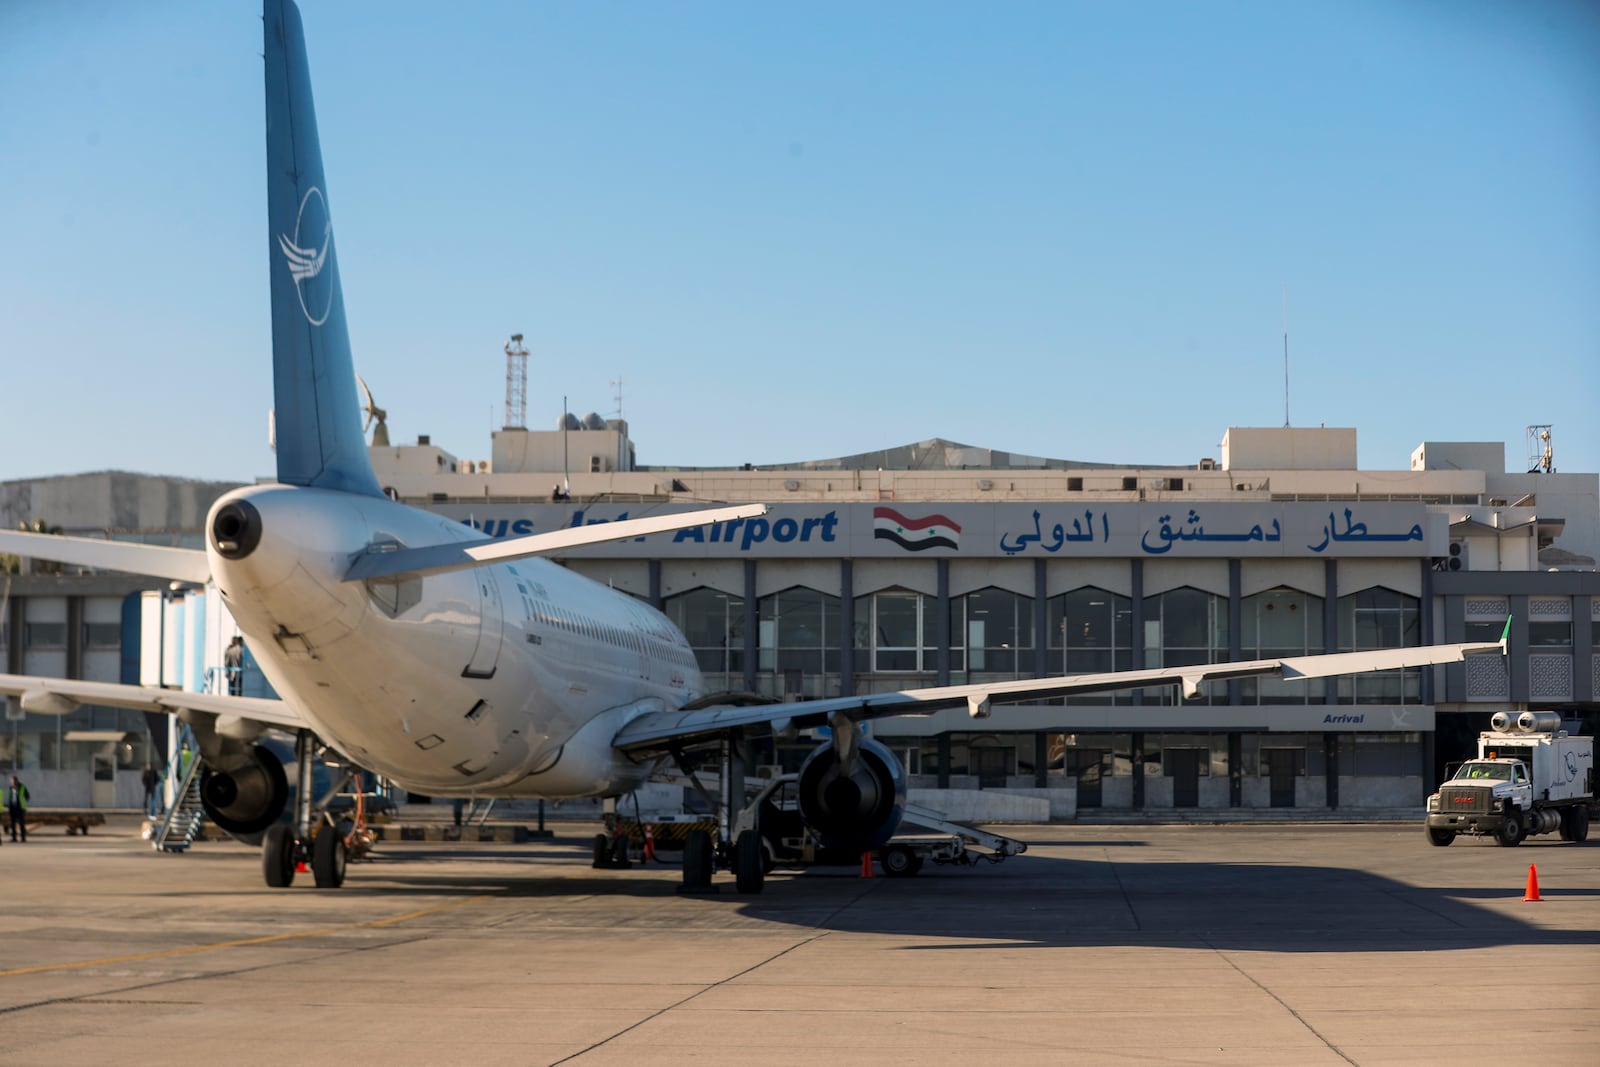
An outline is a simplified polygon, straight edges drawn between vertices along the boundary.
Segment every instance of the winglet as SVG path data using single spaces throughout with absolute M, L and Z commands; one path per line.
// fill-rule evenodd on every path
M 1509 640 L 1512 623 L 1512 618 L 1509 614 L 1499 641 L 1501 648 L 1502 656 L 1505 657 L 1509 655 Z
M 266 144 L 276 456 L 279 482 L 375 496 L 382 495 L 367 456 L 339 276 L 337 258 L 300 15 L 292 0 L 263 0 L 266 107 Z

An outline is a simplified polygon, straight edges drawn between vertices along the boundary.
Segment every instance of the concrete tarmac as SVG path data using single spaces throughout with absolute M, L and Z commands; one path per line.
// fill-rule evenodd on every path
M 52 832 L 0 848 L 0 1065 L 431 1065 L 924 1064 L 1431 1064 L 1493 1060 L 1565 1064 L 1600 1063 L 1600 841 L 1577 847 L 1546 835 L 1509 850 L 1475 838 L 1430 848 L 1420 825 L 1054 825 L 1006 829 L 1030 843 L 1027 855 L 970 869 L 930 867 L 913 879 L 861 878 L 853 869 L 774 875 L 760 897 L 741 897 L 722 873 L 717 896 L 682 896 L 675 866 L 591 870 L 588 824 L 556 824 L 556 840 L 522 845 L 393 842 L 351 869 L 343 890 L 264 887 L 257 853 L 234 843 L 202 843 L 183 856 L 153 853 L 130 818 L 79 838 Z M 1523 901 L 1530 864 L 1536 864 L 1541 902 Z

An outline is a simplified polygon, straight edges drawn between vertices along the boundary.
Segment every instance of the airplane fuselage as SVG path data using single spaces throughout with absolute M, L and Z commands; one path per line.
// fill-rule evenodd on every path
M 323 738 L 357 762 L 416 792 L 567 797 L 622 794 L 640 785 L 651 768 L 616 754 L 609 741 L 626 721 L 645 711 L 671 710 L 703 694 L 692 650 L 674 626 L 651 606 L 538 557 L 421 577 L 343 581 L 352 560 L 368 552 L 482 539 L 480 534 L 459 523 L 378 497 L 272 484 L 238 490 L 218 500 L 208 521 L 208 552 L 216 584 L 266 677 Z M 236 502 L 253 510 L 259 521 L 248 545 L 218 537 L 217 516 Z

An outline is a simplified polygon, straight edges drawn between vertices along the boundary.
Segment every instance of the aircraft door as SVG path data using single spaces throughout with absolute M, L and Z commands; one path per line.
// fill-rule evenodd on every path
M 476 645 L 469 664 L 462 671 L 463 677 L 488 679 L 495 674 L 504 627 L 504 610 L 498 582 L 498 567 L 478 567 L 470 572 L 476 581 L 479 592 L 480 626 Z

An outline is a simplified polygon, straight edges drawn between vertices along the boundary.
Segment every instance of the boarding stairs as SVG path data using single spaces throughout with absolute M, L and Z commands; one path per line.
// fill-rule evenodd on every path
M 151 835 L 152 847 L 159 851 L 180 853 L 186 850 L 199 835 L 205 816 L 200 794 L 200 785 L 202 761 L 197 755 L 190 759 L 188 768 L 175 791 L 175 795 L 164 816 Z M 185 727 L 184 738 L 191 736 Z

